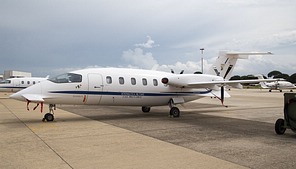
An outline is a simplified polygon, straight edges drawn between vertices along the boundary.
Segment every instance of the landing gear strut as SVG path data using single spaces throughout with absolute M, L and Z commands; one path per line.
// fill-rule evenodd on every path
M 43 119 L 42 120 L 43 122 L 46 121 L 50 122 L 54 120 L 54 110 L 56 110 L 56 105 L 54 104 L 50 104 L 49 107 L 49 113 L 47 113 L 45 114 Z

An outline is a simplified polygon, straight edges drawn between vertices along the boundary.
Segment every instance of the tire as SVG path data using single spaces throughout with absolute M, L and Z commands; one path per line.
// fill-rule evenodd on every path
M 151 108 L 152 107 L 143 106 L 142 108 L 142 112 L 146 113 L 150 112 Z
M 46 121 L 49 121 L 47 122 L 52 121 L 54 120 L 54 115 L 50 113 L 46 113 L 44 117 Z
M 278 135 L 283 135 L 285 133 L 286 129 L 284 126 L 284 122 L 285 124 L 284 119 L 278 119 L 275 124 L 275 130 Z
M 176 107 L 172 107 L 170 111 L 170 115 L 174 117 L 175 118 L 180 117 L 180 110 Z

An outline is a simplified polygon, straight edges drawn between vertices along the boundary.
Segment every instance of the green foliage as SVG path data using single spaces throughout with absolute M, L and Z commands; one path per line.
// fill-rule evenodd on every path
M 269 72 L 267 76 L 269 77 L 273 77 L 278 76 L 283 74 L 279 71 L 275 70 L 273 71 L 270 72 L 270 74 Z
M 232 80 L 241 80 L 241 77 L 238 75 L 234 75 L 236 76 L 233 76 L 229 79 Z
M 274 70 L 270 72 L 269 72 L 267 76 L 270 78 L 270 77 L 277 78 L 281 78 L 286 80 L 292 83 L 296 83 L 296 73 L 295 73 L 290 76 L 287 74 L 279 72 L 281 71 Z M 243 76 L 235 75 L 230 78 L 230 80 L 243 80 L 258 79 L 252 75 L 247 75 Z M 263 77 L 266 79 L 266 76 Z
M 295 84 L 296 82 L 296 73 L 292 74 L 289 78 L 288 81 Z

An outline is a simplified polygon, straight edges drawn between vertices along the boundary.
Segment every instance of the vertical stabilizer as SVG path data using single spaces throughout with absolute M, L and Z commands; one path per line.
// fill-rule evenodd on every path
M 251 55 L 262 55 L 273 54 L 270 52 L 233 52 L 221 51 L 220 50 L 219 55 L 215 63 L 211 66 L 209 71 L 207 72 L 210 74 L 216 75 L 222 77 L 227 80 L 229 80 L 232 74 L 232 72 L 237 61 L 237 59 L 248 59 L 248 56 Z

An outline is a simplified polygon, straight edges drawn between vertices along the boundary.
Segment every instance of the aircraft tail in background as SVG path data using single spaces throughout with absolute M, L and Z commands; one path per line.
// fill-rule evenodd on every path
M 263 89 L 266 89 L 271 88 L 266 85 L 266 82 L 261 82 L 259 83 Z M 259 74 L 257 75 L 253 75 L 259 79 L 259 80 L 264 79 L 263 75 Z

